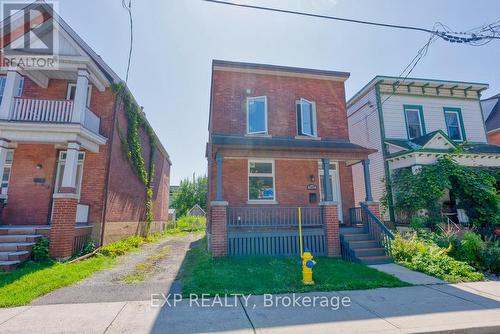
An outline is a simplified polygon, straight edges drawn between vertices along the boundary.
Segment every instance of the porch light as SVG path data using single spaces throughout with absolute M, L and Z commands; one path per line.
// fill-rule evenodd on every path
M 311 174 L 309 177 L 310 178 L 310 182 L 315 182 L 315 176 Z
M 42 167 L 42 164 L 37 164 L 36 167 L 36 169 L 42 169 L 43 165 Z

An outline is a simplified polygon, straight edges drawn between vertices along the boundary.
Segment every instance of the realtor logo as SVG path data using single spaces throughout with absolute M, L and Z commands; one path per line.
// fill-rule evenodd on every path
M 11 67 L 19 67 L 25 70 L 35 69 L 38 70 L 46 70 L 57 69 L 59 48 L 59 44 L 56 9 L 57 1 L 51 1 L 39 2 L 15 1 L 0 1 L 1 5 L 1 14 L 2 20 L 0 34 L 1 32 L 1 68 L 4 69 Z

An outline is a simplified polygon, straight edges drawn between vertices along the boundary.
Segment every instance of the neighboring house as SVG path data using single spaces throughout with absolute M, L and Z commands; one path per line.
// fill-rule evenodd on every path
M 188 212 L 187 214 L 190 216 L 200 216 L 204 217 L 206 216 L 206 212 L 197 204 L 195 204 Z
M 354 143 L 372 148 L 378 152 L 370 154 L 370 173 L 374 200 L 379 201 L 388 185 L 384 180 L 390 179 L 392 173 L 395 169 L 410 167 L 414 169 L 421 165 L 431 164 L 457 147 L 461 143 L 466 151 L 456 159 L 461 164 L 467 166 L 484 166 L 491 167 L 500 165 L 500 147 L 488 144 L 481 109 L 480 100 L 481 92 L 488 88 L 487 84 L 439 80 L 407 78 L 403 83 L 399 78 L 393 77 L 377 76 L 351 98 L 347 103 L 350 140 Z M 356 202 L 364 197 L 364 186 L 359 180 L 364 172 L 357 166 L 353 166 L 353 178 Z M 385 219 L 398 222 L 391 204 Z
M 44 2 L 37 2 L 27 7 L 38 10 L 43 25 L 53 20 L 58 23 L 57 31 L 60 47 L 61 69 L 37 70 L 18 67 L 0 71 L 1 94 L 0 117 L 0 168 L 3 172 L 1 196 L 5 202 L 0 229 L 0 246 L 4 260 L 22 260 L 29 256 L 29 249 L 41 233 L 50 237 L 50 254 L 57 258 L 67 258 L 80 249 L 90 234 L 97 245 L 104 244 L 141 232 L 144 227 L 146 194 L 145 187 L 132 168 L 131 164 L 123 152 L 121 136 L 127 135 L 127 120 L 122 103 L 117 103 L 116 95 L 111 86 L 122 81 L 95 52 L 58 16 Z M 169 196 L 169 176 L 171 163 L 168 154 L 158 140 L 150 147 L 148 135 L 140 128 L 139 133 L 145 164 L 149 168 L 151 149 L 155 150 L 154 163 L 156 172 L 153 179 L 153 200 L 154 228 L 167 220 Z M 14 32 L 10 41 L 14 43 L 28 31 L 28 27 L 24 25 Z M 11 21 L 16 24 L 22 20 L 14 14 Z M 16 261 L 6 261 L 0 265 L 16 265 Z M 45 29 L 48 35 L 53 31 Z M 19 250 L 23 252 L 10 254 Z
M 485 120 L 485 124 L 489 143 L 497 145 L 500 145 L 500 93 L 487 99 L 481 101 L 482 108 L 483 112 L 483 116 Z
M 207 147 L 208 171 L 208 196 L 209 216 L 207 230 L 210 248 L 215 256 L 234 255 L 298 255 L 298 208 L 302 207 L 301 212 L 305 245 L 316 255 L 340 256 L 339 224 L 345 225 L 356 224 L 359 220 L 351 221 L 350 209 L 355 207 L 351 167 L 363 161 L 367 167 L 367 156 L 375 151 L 349 142 L 345 98 L 344 82 L 349 77 L 349 73 L 214 60 L 212 66 L 211 104 L 209 122 L 209 141 Z

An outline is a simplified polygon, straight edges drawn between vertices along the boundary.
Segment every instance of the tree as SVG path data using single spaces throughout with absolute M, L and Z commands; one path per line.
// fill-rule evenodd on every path
M 185 216 L 192 207 L 197 204 L 205 210 L 206 210 L 207 198 L 208 185 L 208 181 L 206 176 L 201 176 L 194 182 L 188 179 L 181 181 L 180 185 L 177 191 L 174 193 L 172 201 L 172 206 L 176 211 L 176 216 L 179 217 Z

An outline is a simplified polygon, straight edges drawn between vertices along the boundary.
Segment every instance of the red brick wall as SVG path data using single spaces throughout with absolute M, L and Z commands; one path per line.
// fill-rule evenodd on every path
M 238 134 L 243 135 L 246 131 L 246 96 L 267 96 L 268 108 L 268 126 L 269 134 L 273 136 L 293 136 L 297 135 L 296 120 L 296 110 L 295 103 L 297 99 L 304 98 L 316 102 L 318 131 L 318 136 L 324 138 L 348 138 L 348 130 L 346 112 L 344 82 L 336 81 L 285 76 L 230 72 L 226 71 L 213 71 L 211 131 L 215 133 Z M 246 94 L 246 89 L 251 89 L 251 94 Z
M 499 145 L 500 145 L 500 131 L 498 131 L 488 134 L 488 142 L 492 144 Z
M 72 255 L 75 230 L 75 220 L 77 205 L 77 199 L 63 198 L 54 199 L 54 209 L 53 222 L 51 227 L 50 236 L 51 240 L 50 247 L 50 255 L 56 258 L 64 259 L 69 257 Z
M 275 173 L 276 199 L 280 206 L 303 206 L 316 205 L 309 203 L 309 193 L 317 193 L 318 204 L 320 199 L 319 188 L 318 163 L 316 160 L 275 160 Z M 246 206 L 248 198 L 248 160 L 244 159 L 225 159 L 223 163 L 222 192 L 223 200 L 229 202 L 229 206 Z M 342 204 L 344 220 L 348 221 L 349 213 L 349 208 L 354 207 L 354 193 L 352 183 L 351 167 L 346 167 L 344 162 L 339 162 L 339 174 L 341 190 Z M 210 200 L 215 200 L 216 188 L 216 164 L 214 159 L 209 169 L 211 180 L 209 192 Z M 307 185 L 313 183 L 318 187 L 317 191 L 307 191 Z M 310 182 L 310 175 L 314 176 L 315 182 Z
M 51 208 L 57 153 L 54 145 L 44 144 L 19 144 L 17 148 L 15 149 L 9 184 L 8 195 L 8 203 L 3 212 L 3 223 L 8 224 L 47 224 Z M 44 183 L 35 183 L 34 178 L 46 179 Z M 39 164 L 41 168 L 37 168 Z

